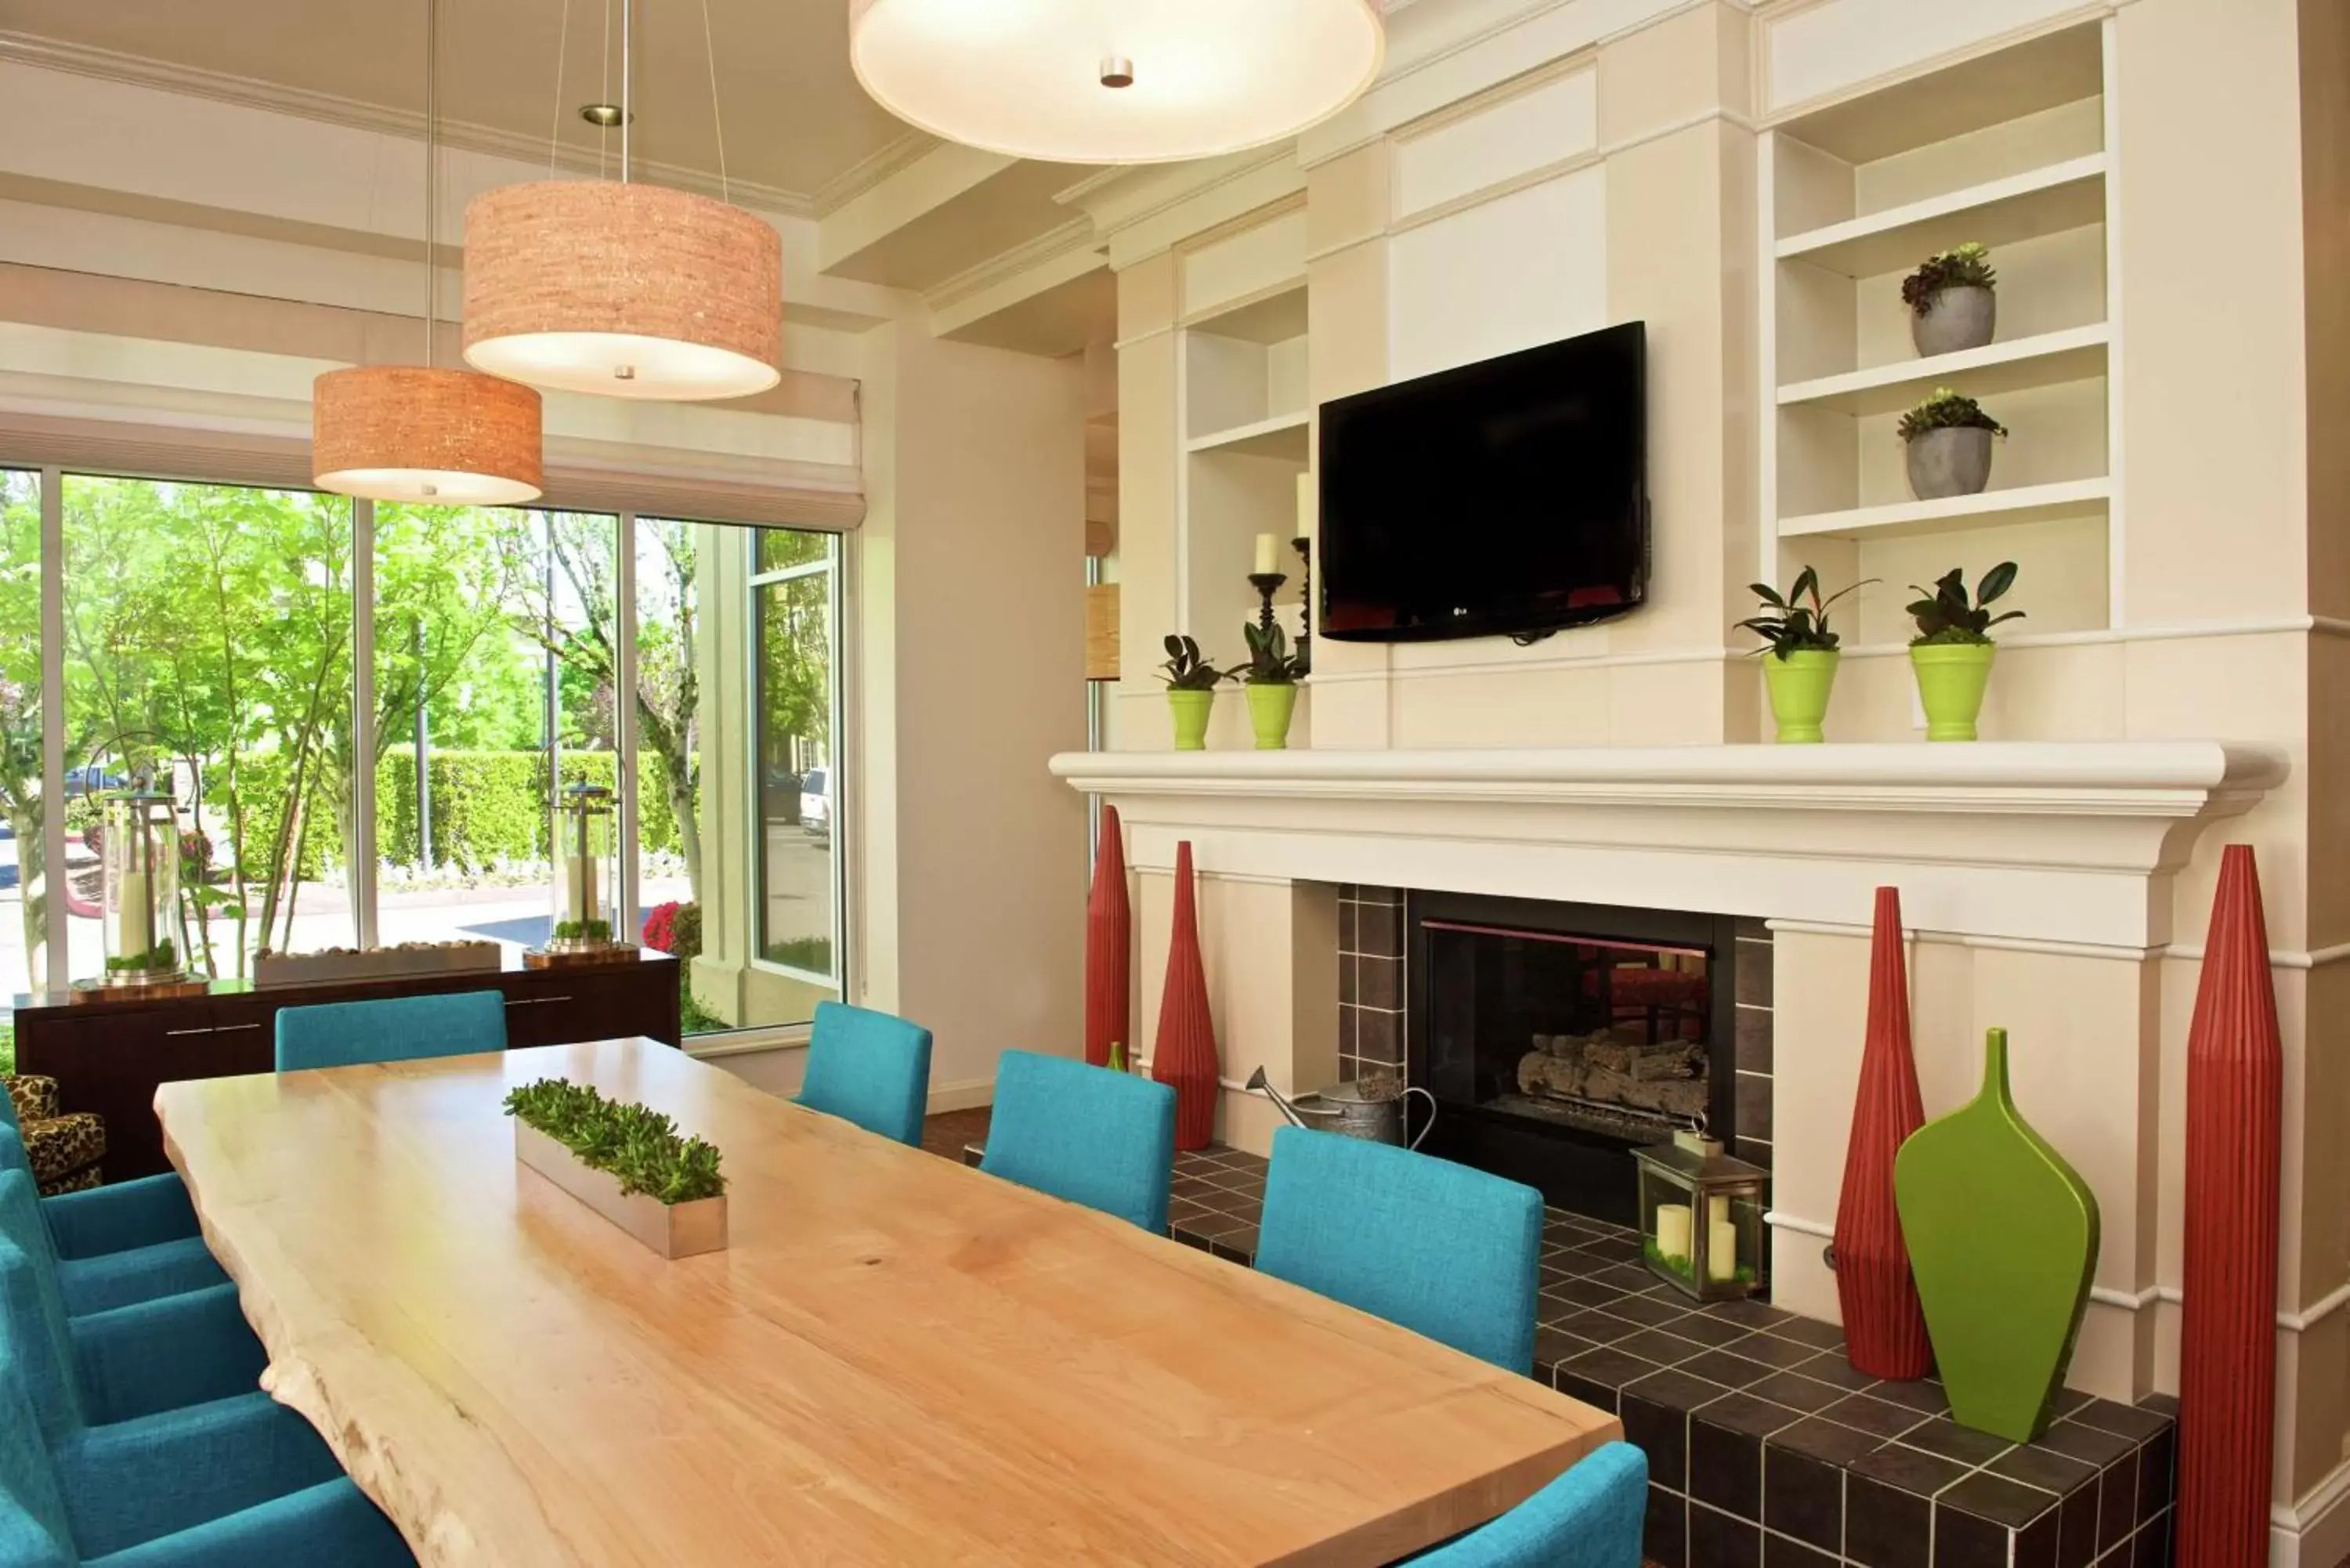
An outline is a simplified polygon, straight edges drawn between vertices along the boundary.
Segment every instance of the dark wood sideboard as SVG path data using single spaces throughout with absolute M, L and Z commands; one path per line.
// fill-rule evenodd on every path
M 57 1078 L 64 1110 L 98 1113 L 106 1124 L 108 1143 L 103 1169 L 110 1181 L 169 1169 L 151 1102 L 162 1082 L 271 1072 L 275 1062 L 275 1017 L 281 1007 L 497 988 L 505 997 L 508 1044 L 519 1047 L 639 1035 L 674 1046 L 681 1044 L 680 984 L 674 958 L 642 949 L 632 962 L 255 988 L 247 982 L 217 981 L 202 996 L 129 1002 L 53 1002 L 40 996 L 20 1002 L 15 1014 L 18 1071 Z

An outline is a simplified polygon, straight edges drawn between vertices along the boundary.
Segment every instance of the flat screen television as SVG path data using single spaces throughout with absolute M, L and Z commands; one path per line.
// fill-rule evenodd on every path
M 1645 602 L 1648 558 L 1644 323 L 1635 321 L 1330 402 L 1320 409 L 1317 637 L 1357 641 L 1431 640 L 1503 635 L 1529 639 L 1621 615 Z

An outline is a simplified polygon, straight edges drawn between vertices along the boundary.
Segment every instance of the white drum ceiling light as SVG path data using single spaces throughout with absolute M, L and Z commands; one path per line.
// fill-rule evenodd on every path
M 1027 159 L 1079 163 L 1147 163 L 1213 156 L 1280 140 L 1340 110 L 1375 79 L 1384 57 L 1384 30 L 1377 0 L 850 0 L 851 57 L 858 79 L 877 102 L 917 127 L 952 140 Z

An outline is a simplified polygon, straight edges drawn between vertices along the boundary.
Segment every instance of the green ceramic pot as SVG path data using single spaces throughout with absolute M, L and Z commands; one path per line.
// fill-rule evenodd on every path
M 1996 644 L 1987 642 L 1914 645 L 1909 649 L 1921 702 L 1928 719 L 1928 740 L 1935 742 L 1970 742 L 1977 739 L 1977 722 L 1996 652 Z
M 1173 720 L 1175 749 L 1179 751 L 1203 751 L 1215 693 L 1213 690 L 1196 691 L 1170 689 L 1167 694 Z
M 1297 689 L 1294 683 L 1250 683 L 1244 688 L 1256 749 L 1285 749 L 1287 733 L 1292 721 Z
M 1799 649 L 1783 656 L 1775 652 L 1764 652 L 1762 661 L 1779 743 L 1817 743 L 1824 740 L 1822 726 L 1841 655 L 1835 649 Z

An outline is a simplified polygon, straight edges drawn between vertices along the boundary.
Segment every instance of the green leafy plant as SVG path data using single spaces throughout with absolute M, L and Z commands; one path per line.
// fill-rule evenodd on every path
M 611 933 L 610 922 L 601 919 L 591 919 L 584 921 L 567 920 L 556 923 L 552 933 L 556 940 L 609 940 Z
M 669 1206 L 720 1196 L 726 1190 L 719 1149 L 699 1137 L 681 1137 L 671 1118 L 640 1105 L 609 1101 L 592 1086 L 550 1077 L 511 1090 L 504 1104 L 506 1113 L 563 1145 L 585 1165 L 617 1178 L 623 1195 L 644 1193 Z
M 1229 678 L 1231 672 L 1219 670 L 1202 657 L 1195 639 L 1188 636 L 1170 634 L 1164 639 L 1163 645 L 1170 657 L 1161 664 L 1162 679 L 1170 691 L 1212 691 L 1216 685 Z
M 2015 609 L 1995 615 L 1987 607 L 2008 593 L 2018 573 L 2017 564 L 2009 560 L 1985 572 L 1970 601 L 1961 568 L 1954 568 L 1937 580 L 1932 589 L 1911 584 L 1913 591 L 1924 596 L 1906 607 L 1918 629 L 1911 646 L 1990 643 L 1990 628 L 2024 616 L 2024 612 Z
M 1753 651 L 1772 654 L 1783 659 L 1800 650 L 1835 651 L 1839 646 L 1839 635 L 1829 628 L 1828 608 L 1866 584 L 1856 583 L 1832 596 L 1822 597 L 1816 568 L 1805 566 L 1784 597 L 1766 583 L 1753 583 L 1749 587 L 1765 607 L 1764 612 L 1737 624 L 1762 638 L 1765 646 Z
M 1298 658 L 1290 652 L 1284 630 L 1278 624 L 1263 628 L 1253 622 L 1243 625 L 1251 661 L 1237 671 L 1248 685 L 1293 686 L 1305 671 Z
M 1918 268 L 1902 282 L 1901 297 L 1918 316 L 1929 313 L 1935 296 L 1948 288 L 1972 286 L 1995 288 L 1997 275 L 1989 264 L 1987 248 L 1980 243 L 1968 243 L 1929 257 Z
M 144 953 L 108 958 L 105 966 L 109 972 L 127 972 L 154 971 L 168 971 L 178 967 L 176 946 L 172 940 L 166 938 Z
M 1937 388 L 1932 395 L 1901 415 L 1897 432 L 1905 443 L 1936 429 L 1986 429 L 2003 439 L 2009 432 L 1985 411 L 1977 400 L 1948 388 Z

